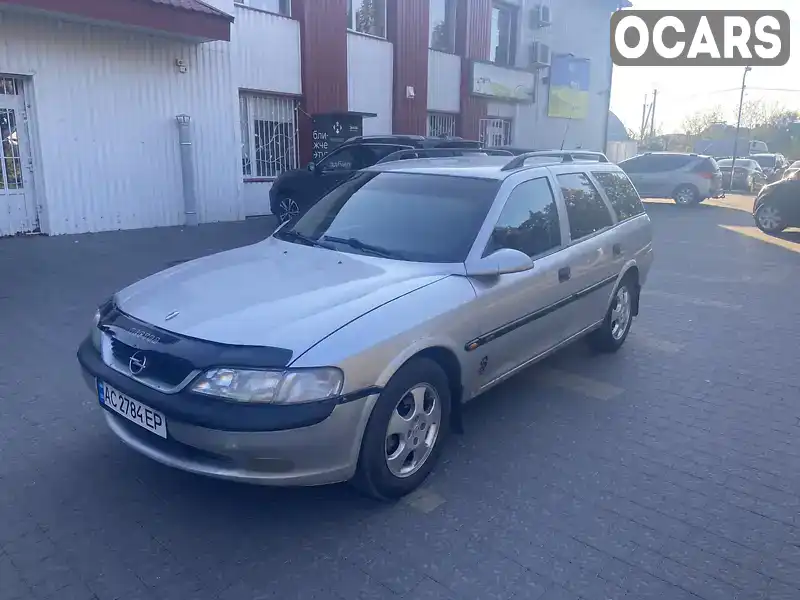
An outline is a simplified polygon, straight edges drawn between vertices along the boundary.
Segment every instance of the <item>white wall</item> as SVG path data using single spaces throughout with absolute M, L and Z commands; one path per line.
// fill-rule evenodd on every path
M 298 96 L 302 95 L 301 58 L 301 48 L 299 22 L 289 18 L 237 5 L 234 10 L 235 20 L 232 30 L 231 48 L 233 75 L 236 89 Z M 244 216 L 250 216 L 270 214 L 269 191 L 272 181 L 247 181 L 242 185 L 242 197 Z M 273 7 L 276 11 L 279 4 L 276 0 Z
M 33 93 L 32 119 L 37 201 L 46 205 L 40 219 L 43 232 L 55 234 L 182 224 L 184 208 L 175 114 L 184 113 L 191 115 L 200 221 L 234 220 L 244 216 L 240 194 L 241 164 L 236 88 L 232 76 L 228 43 L 193 44 L 102 26 L 57 21 L 46 17 L 3 13 L 0 22 L 0 70 L 6 73 L 31 76 Z M 183 59 L 188 65 L 188 73 L 179 74 L 174 60 Z
M 559 148 L 566 132 L 564 147 L 568 149 L 580 146 L 585 149 L 602 150 L 605 123 L 607 118 L 607 106 L 611 61 L 609 52 L 611 3 L 594 0 L 557 0 L 550 3 L 553 24 L 547 28 L 533 30 L 528 27 L 530 17 L 529 11 L 542 0 L 525 0 L 521 18 L 520 34 L 518 38 L 517 66 L 525 66 L 528 56 L 530 42 L 541 41 L 550 46 L 553 54 L 573 53 L 577 57 L 591 59 L 589 115 L 586 119 L 574 120 L 547 117 L 548 95 L 549 90 L 547 85 L 539 83 L 537 102 L 533 105 L 520 106 L 515 120 L 514 145 L 541 148 Z
M 301 54 L 299 22 L 289 18 L 237 5 L 235 9 L 235 21 L 232 28 L 231 43 L 232 64 L 237 88 L 301 96 Z
M 436 111 L 454 113 L 460 112 L 461 56 L 450 54 L 429 49 L 428 58 L 428 111 Z
M 392 133 L 393 54 L 392 44 L 387 41 L 353 33 L 347 33 L 348 103 L 350 111 L 377 113 L 377 117 L 363 119 L 363 133 L 367 135 Z
M 609 51 L 611 3 L 595 0 L 505 0 L 520 7 L 516 67 L 528 68 L 530 43 L 540 41 L 550 45 L 553 54 L 571 53 L 580 58 L 587 58 L 591 61 L 589 114 L 586 119 L 567 120 L 547 117 L 549 87 L 540 80 L 548 69 L 541 70 L 538 74 L 537 98 L 535 104 L 489 103 L 489 116 L 508 117 L 514 120 L 512 142 L 515 146 L 542 149 L 560 147 L 563 140 L 566 149 L 580 147 L 585 149 L 602 150 L 607 110 L 608 93 L 611 64 Z M 531 9 L 543 2 L 550 4 L 553 24 L 548 28 L 534 29 L 529 28 Z

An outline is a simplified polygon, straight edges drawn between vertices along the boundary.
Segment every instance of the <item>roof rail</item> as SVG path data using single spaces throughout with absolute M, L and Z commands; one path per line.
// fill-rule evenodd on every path
M 404 149 L 391 153 L 379 160 L 376 164 L 380 164 L 402 160 L 421 158 L 448 157 L 462 156 L 470 154 L 483 155 L 505 155 L 512 156 L 511 152 L 492 151 L 476 148 L 419 148 L 417 149 Z
M 605 154 L 600 152 L 588 151 L 560 151 L 539 151 L 529 152 L 518 155 L 501 169 L 503 171 L 513 170 L 524 166 L 527 159 L 539 157 L 546 157 L 561 158 L 560 163 L 571 163 L 580 160 L 590 159 L 602 163 L 608 163 L 609 161 Z

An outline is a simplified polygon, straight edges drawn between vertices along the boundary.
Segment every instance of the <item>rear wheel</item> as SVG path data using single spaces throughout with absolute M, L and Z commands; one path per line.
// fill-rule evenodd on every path
M 399 498 L 411 492 L 422 484 L 433 469 L 439 457 L 443 443 L 449 431 L 451 400 L 449 382 L 445 373 L 437 363 L 425 358 L 414 358 L 397 371 L 382 392 L 372 412 L 364 435 L 356 474 L 352 482 L 362 492 L 377 499 L 390 500 Z
M 620 283 L 616 290 L 605 319 L 600 327 L 589 335 L 588 340 L 592 348 L 600 352 L 615 352 L 622 346 L 628 335 L 633 319 L 635 296 L 638 292 L 638 286 L 634 285 L 634 277 L 626 276 Z
M 676 204 L 683 206 L 688 206 L 698 204 L 701 200 L 699 192 L 693 185 L 683 185 L 676 188 L 676 189 L 673 195 Z
M 784 230 L 787 226 L 779 209 L 772 205 L 766 204 L 762 204 L 757 210 L 755 214 L 755 221 L 758 228 L 765 233 L 772 234 L 778 233 Z

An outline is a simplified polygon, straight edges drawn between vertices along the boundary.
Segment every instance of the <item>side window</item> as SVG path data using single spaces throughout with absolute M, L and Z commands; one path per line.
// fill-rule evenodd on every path
M 502 248 L 516 249 L 532 257 L 539 255 L 559 246 L 561 242 L 559 220 L 554 195 L 547 178 L 539 178 L 521 183 L 513 189 L 496 223 L 484 256 Z
M 557 176 L 565 200 L 572 241 L 580 239 L 612 225 L 611 215 L 597 190 L 587 176 L 582 173 L 570 173 Z
M 335 151 L 322 161 L 319 166 L 322 172 L 348 171 L 355 170 L 362 168 L 361 163 L 361 158 L 358 151 L 360 149 L 356 146 L 350 146 Z
M 397 146 L 382 144 L 375 145 L 365 145 L 361 147 L 363 156 L 361 166 L 358 168 L 365 168 L 374 165 L 380 160 L 392 153 L 405 149 L 405 146 Z
M 636 173 L 641 171 L 642 167 L 643 157 L 634 157 L 620 162 L 619 165 L 625 172 L 630 173 Z
M 688 156 L 664 154 L 666 155 L 653 155 L 654 160 L 655 159 L 652 171 L 670 171 L 679 169 L 685 166 L 692 161 L 692 158 Z
M 636 216 L 645 212 L 639 196 L 631 182 L 623 173 L 610 171 L 602 171 L 593 173 L 608 197 L 620 221 Z

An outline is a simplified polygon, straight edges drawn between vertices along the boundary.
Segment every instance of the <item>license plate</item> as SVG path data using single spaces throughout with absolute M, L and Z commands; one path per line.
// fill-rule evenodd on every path
M 166 420 L 163 414 L 129 397 L 102 381 L 97 381 L 98 397 L 101 404 L 132 422 L 153 433 L 163 438 L 167 438 Z

